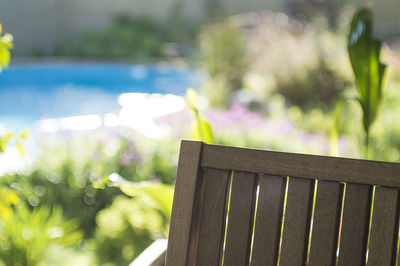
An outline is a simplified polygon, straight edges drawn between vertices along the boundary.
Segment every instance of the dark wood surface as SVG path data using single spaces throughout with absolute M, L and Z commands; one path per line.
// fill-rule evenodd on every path
M 366 250 L 368 233 L 370 206 L 370 186 L 357 184 L 346 184 L 345 195 L 340 243 L 338 262 L 339 266 L 345 266 L 352 265 L 356 266 L 361 265 L 365 265 L 366 255 Z
M 254 235 L 253 249 L 251 263 L 252 266 L 261 266 L 276 265 L 278 257 L 281 223 L 285 193 L 286 181 L 286 177 L 281 177 L 265 175 L 260 175 L 258 203 L 257 210 Z
M 226 200 L 228 192 L 229 171 L 216 169 L 206 169 L 204 199 L 203 201 L 200 222 L 200 226 L 199 241 L 197 259 L 197 265 L 205 266 L 212 265 L 219 265 L 222 253 L 222 249 L 224 240 L 225 218 L 226 210 Z
M 305 260 L 305 257 L 307 249 L 307 242 L 309 235 L 310 218 L 312 205 L 312 199 L 311 195 L 312 189 L 312 180 L 306 179 L 294 178 L 290 177 L 287 196 L 286 208 L 284 212 L 284 224 L 282 238 L 282 242 L 279 261 L 279 265 L 283 266 L 302 265 Z
M 336 182 L 324 181 L 318 181 L 313 220 L 312 234 L 309 255 L 309 266 L 331 265 L 335 265 L 336 257 L 337 241 L 339 229 L 339 222 L 341 206 L 341 187 L 342 185 Z
M 395 249 L 397 241 L 397 237 L 396 237 L 398 229 L 397 223 L 398 215 L 397 207 L 398 203 L 398 190 L 388 188 L 376 187 L 374 201 L 374 205 L 371 228 L 369 244 L 369 248 L 367 265 L 374 265 L 378 266 L 383 265 L 391 265 L 392 261 L 394 261 Z
M 368 265 L 394 265 L 396 259 L 399 211 L 400 164 L 277 152 L 210 145 L 192 141 L 183 141 L 181 147 L 170 228 L 166 266 L 221 265 L 221 259 L 225 265 L 254 265 L 276 265 L 279 257 L 279 265 L 336 265 L 365 265 L 366 261 Z M 376 186 L 374 205 L 371 221 L 371 231 L 368 232 L 370 220 L 372 187 Z M 289 176 L 286 204 L 284 209 L 285 192 L 287 176 Z M 368 262 L 366 256 L 368 237 L 369 235 L 369 247 Z M 315 203 L 313 207 L 314 183 L 316 187 Z M 336 256 L 337 242 L 340 240 L 338 258 Z M 281 225 L 283 213 L 285 211 L 283 230 Z M 225 250 L 223 250 L 225 232 L 226 236 Z M 230 207 L 227 206 L 230 192 Z M 342 192 L 346 181 L 346 191 Z M 344 216 L 340 221 L 342 211 Z M 251 251 L 252 235 L 253 246 Z
M 230 147 L 204 144 L 203 155 L 201 163 L 202 167 L 207 167 L 268 174 L 273 175 L 298 177 L 343 182 L 377 185 L 391 187 L 400 187 L 400 163 L 392 163 L 362 160 L 323 156 L 278 152 L 272 151 Z
M 252 228 L 252 212 L 254 208 L 255 202 L 256 175 L 252 173 L 238 172 L 234 172 L 233 177 L 229 211 L 226 241 L 226 245 L 224 255 L 224 265 L 248 265 L 250 249 L 250 244 Z
M 199 188 L 199 181 L 201 172 L 199 167 L 202 148 L 202 142 L 182 142 L 180 152 L 176 183 L 173 202 L 172 217 L 170 226 L 168 244 L 166 261 L 166 265 L 182 266 L 187 265 L 187 261 L 189 256 L 190 236 L 191 229 L 193 226 L 192 219 L 198 218 L 193 214 L 197 212 L 198 206 L 195 201 L 195 195 Z

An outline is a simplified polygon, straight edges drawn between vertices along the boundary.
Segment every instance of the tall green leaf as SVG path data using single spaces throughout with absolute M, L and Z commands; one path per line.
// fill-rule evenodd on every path
M 196 92 L 192 89 L 188 89 L 186 94 L 187 96 L 187 101 L 194 114 L 195 118 L 194 122 L 192 124 L 192 139 L 197 140 L 205 142 L 211 144 L 213 143 L 213 139 L 212 128 L 208 121 L 206 120 L 202 117 L 200 115 L 196 104 L 197 100 L 197 96 Z
M 386 65 L 380 62 L 379 59 L 381 47 L 381 42 L 377 40 L 373 39 L 373 18 L 372 11 L 367 8 L 362 8 L 356 12 L 352 19 L 348 41 L 348 51 L 351 63 L 359 93 L 359 102 L 362 108 L 363 114 L 363 125 L 366 135 L 366 150 L 368 155 L 369 132 L 370 127 L 376 119 L 382 97 L 383 92 L 384 76 L 386 68 Z

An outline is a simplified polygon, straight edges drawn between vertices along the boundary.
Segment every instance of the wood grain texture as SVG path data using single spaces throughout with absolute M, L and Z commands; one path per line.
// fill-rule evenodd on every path
M 253 221 L 252 220 L 253 217 L 252 212 L 254 207 L 255 201 L 256 175 L 251 173 L 239 172 L 234 172 L 233 175 L 231 195 L 228 220 L 226 243 L 224 255 L 224 265 L 234 265 L 243 266 L 248 265 L 249 260 L 250 244 Z
M 391 187 L 400 187 L 400 163 L 392 163 L 351 159 L 290 153 L 231 147 L 205 144 L 201 164 L 204 167 L 261 173 L 280 176 L 289 176 L 307 178 L 311 178 L 318 177 L 319 180 L 325 180 L 354 183 L 369 184 Z
M 181 145 L 180 152 L 174 196 L 168 244 L 166 262 L 166 266 L 182 266 L 187 265 L 188 254 L 191 252 L 189 247 L 193 246 L 190 242 L 190 234 L 192 230 L 192 221 L 199 218 L 195 216 L 198 209 L 198 202 L 196 202 L 199 192 L 200 172 L 200 160 L 202 149 L 202 142 L 193 142 L 183 141 Z
M 313 222 L 309 256 L 309 265 L 312 266 L 335 265 L 336 257 L 337 242 L 340 218 L 341 190 L 341 184 L 336 182 L 324 181 L 319 181 L 317 187 L 317 193 L 315 203 Z
M 319 178 L 309 256 L 309 265 L 331 265 L 335 257 L 335 251 L 341 195 L 338 182 L 347 182 L 341 225 L 340 251 L 337 260 L 337 265 L 364 265 L 366 261 L 366 250 L 370 211 L 371 185 L 377 185 L 371 226 L 368 265 L 390 265 L 396 257 L 395 247 L 397 243 L 399 210 L 400 164 L 350 159 L 257 150 L 210 145 L 192 141 L 182 141 L 170 228 L 166 266 L 209 265 L 220 265 L 225 222 L 227 191 L 230 171 L 234 171 L 227 235 L 224 257 L 224 265 L 248 265 L 256 195 L 257 173 L 260 177 L 260 191 L 255 228 L 252 265 L 277 265 L 277 254 L 284 195 L 285 179 L 277 176 L 291 176 L 289 183 L 279 260 L 280 265 L 304 265 L 306 257 L 309 232 L 314 178 Z M 204 176 L 203 168 L 207 168 L 207 176 Z
M 206 169 L 205 184 L 204 196 L 200 221 L 200 233 L 197 256 L 197 265 L 200 266 L 219 265 L 222 253 L 222 249 L 224 240 L 224 236 L 226 204 L 229 176 L 230 172 L 225 170 L 213 169 Z
M 251 266 L 261 266 L 276 265 L 278 257 L 282 215 L 283 209 L 283 205 L 285 193 L 286 177 L 281 177 L 265 175 L 260 175 L 259 188 L 258 204 L 256 218 L 252 256 L 251 261 Z
M 398 190 L 388 188 L 376 187 L 375 194 L 371 230 L 370 234 L 368 258 L 367 265 L 371 266 L 374 265 L 378 266 L 383 265 L 391 265 L 393 257 L 395 253 L 397 240 L 396 235 L 398 224 L 397 226 L 398 214 Z
M 348 266 L 349 265 L 365 265 L 367 240 L 368 236 L 370 206 L 370 186 L 366 185 L 352 184 L 347 184 L 346 187 L 342 222 L 342 226 L 340 243 L 340 247 L 338 259 L 338 265 Z
M 284 214 L 284 225 L 282 237 L 282 241 L 279 261 L 281 266 L 303 265 L 305 262 L 309 232 L 310 219 L 312 206 L 312 179 L 306 179 L 294 178 L 290 177 L 287 196 L 286 208 Z

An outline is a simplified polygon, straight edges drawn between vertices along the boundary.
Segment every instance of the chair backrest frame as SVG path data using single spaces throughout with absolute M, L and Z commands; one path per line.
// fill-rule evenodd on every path
M 249 265 L 251 260 L 251 265 L 365 265 L 392 265 L 398 258 L 399 197 L 400 179 L 400 163 L 393 163 L 290 153 L 212 145 L 194 141 L 182 141 L 179 159 L 166 262 L 166 266 L 201 265 Z

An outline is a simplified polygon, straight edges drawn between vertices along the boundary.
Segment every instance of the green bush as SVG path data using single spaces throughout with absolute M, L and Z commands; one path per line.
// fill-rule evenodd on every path
M 168 42 L 184 42 L 193 38 L 193 31 L 190 26 L 179 25 L 181 30 L 178 35 L 176 31 L 176 24 L 158 22 L 146 17 L 141 17 L 135 18 L 121 14 L 114 17 L 108 26 L 100 30 L 85 30 L 77 40 L 63 40 L 58 43 L 54 51 L 54 55 L 59 56 L 85 57 L 96 58 L 116 58 L 146 60 L 154 58 L 164 57 L 163 50 L 164 44 Z
M 99 212 L 96 219 L 97 223 L 94 247 L 95 245 L 96 259 L 99 265 L 127 265 L 149 245 L 154 239 L 162 237 L 167 237 L 171 214 L 173 193 L 173 187 L 155 182 L 134 183 L 123 180 L 119 186 L 130 198 L 123 196 L 116 197 L 111 205 Z
M 121 15 L 114 18 L 109 26 L 102 30 L 87 30 L 83 32 L 79 40 L 75 42 L 65 41 L 60 42 L 53 53 L 58 56 L 81 56 L 88 57 L 135 58 L 140 59 L 152 57 L 157 57 L 161 55 L 161 47 L 164 41 L 162 29 L 155 23 L 148 18 L 133 19 L 125 15 Z
M 76 222 L 72 220 L 65 221 L 62 214 L 62 210 L 59 206 L 51 208 L 47 206 L 37 207 L 31 209 L 23 202 L 19 200 L 17 191 L 2 188 L 0 202 L 1 209 L 0 216 L 0 260 L 7 265 L 36 265 L 44 260 L 54 246 L 65 248 L 75 246 L 82 237 L 81 233 Z
M 3 176 L 0 180 L 0 185 L 10 187 L 16 187 L 20 190 L 22 199 L 32 206 L 51 206 L 55 204 L 63 207 L 65 218 L 76 218 L 80 228 L 84 231 L 86 237 L 90 237 L 94 233 L 96 225 L 95 218 L 98 212 L 112 203 L 114 197 L 121 194 L 120 189 L 113 187 L 99 188 L 104 180 L 107 180 L 112 173 L 117 173 L 125 178 L 136 182 L 150 179 L 169 184 L 173 183 L 175 179 L 176 155 L 178 148 L 178 144 L 174 145 L 169 141 L 153 143 L 154 141 L 143 138 L 135 139 L 131 137 L 127 138 L 110 132 L 100 132 L 94 136 L 73 136 L 69 138 L 59 136 L 51 140 L 50 138 L 41 142 L 42 150 L 41 157 L 31 170 L 21 173 L 16 173 Z
M 207 75 L 205 87 L 205 92 L 212 106 L 224 107 L 228 107 L 232 92 L 242 89 L 244 75 L 246 74 L 247 62 L 245 40 L 242 35 L 241 29 L 233 21 L 228 19 L 222 22 L 204 27 L 199 36 L 199 44 L 201 56 L 201 65 Z
M 241 19 L 243 26 L 247 29 L 245 33 L 248 37 L 248 48 L 252 53 L 249 69 L 251 74 L 260 77 L 262 85 L 257 90 L 255 94 L 267 99 L 272 92 L 282 94 L 289 105 L 297 105 L 304 110 L 316 108 L 328 108 L 333 106 L 345 88 L 351 86 L 351 71 L 348 61 L 346 50 L 346 39 L 344 33 L 334 31 L 327 29 L 317 21 L 313 23 L 309 23 L 290 18 L 283 14 L 270 12 L 260 15 L 257 20 L 251 19 L 251 15 L 245 16 Z M 251 82 L 247 85 L 252 88 Z

